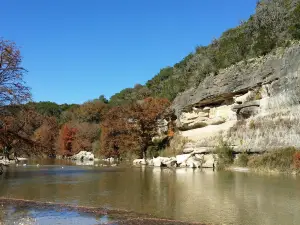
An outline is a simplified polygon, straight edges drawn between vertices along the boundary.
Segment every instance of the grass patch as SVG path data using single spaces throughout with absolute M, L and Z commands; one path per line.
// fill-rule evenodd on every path
M 300 155 L 300 151 L 293 147 L 289 147 L 287 148 L 279 149 L 260 155 L 254 155 L 250 157 L 248 164 L 249 167 L 254 169 L 261 170 L 275 171 L 284 172 L 291 172 L 297 170 L 299 173 L 300 165 L 299 161 L 300 162 L 300 157 L 298 159 Z M 298 164 L 299 166 L 297 169 Z

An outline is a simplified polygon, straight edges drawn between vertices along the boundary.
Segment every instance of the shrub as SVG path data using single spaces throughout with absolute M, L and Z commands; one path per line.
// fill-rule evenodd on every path
M 232 148 L 227 143 L 222 140 L 219 145 L 220 146 L 216 147 L 216 152 L 218 157 L 217 168 L 219 169 L 223 169 L 227 166 L 232 164 L 234 161 L 234 152 Z
M 245 167 L 248 165 L 249 157 L 247 153 L 241 153 L 240 155 L 239 153 L 236 163 L 238 166 Z
M 147 153 L 146 157 L 149 158 L 158 157 L 159 155 L 159 151 L 158 146 L 152 145 L 147 148 Z
M 256 126 L 255 125 L 254 119 L 253 121 L 252 119 L 249 123 L 249 128 L 251 129 L 255 129 Z
M 258 100 L 262 99 L 262 95 L 260 90 L 259 90 L 255 93 L 254 100 Z

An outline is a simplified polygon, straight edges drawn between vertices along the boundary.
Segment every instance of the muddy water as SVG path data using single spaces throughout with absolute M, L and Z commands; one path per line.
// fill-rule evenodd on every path
M 291 224 L 300 224 L 300 177 L 280 175 L 264 175 L 236 172 L 214 172 L 210 170 L 175 169 L 115 167 L 111 168 L 107 167 L 103 168 L 90 166 L 53 165 L 27 166 L 11 167 L 4 175 L 0 176 L 0 197 L 23 199 L 47 202 L 65 203 L 77 206 L 100 207 L 111 209 L 129 210 L 139 213 L 151 214 L 155 217 L 174 219 L 186 221 L 214 224 L 260 224 L 264 225 Z M 75 212 L 63 211 L 58 213 L 54 210 L 25 209 L 27 208 L 16 209 L 12 206 L 2 206 L 6 209 L 0 215 L 0 219 L 8 221 L 8 218 L 26 218 L 34 220 L 38 224 L 60 224 L 64 224 L 66 220 L 70 221 L 74 220 L 78 224 L 90 224 L 103 223 L 111 220 L 106 216 L 95 217 Z

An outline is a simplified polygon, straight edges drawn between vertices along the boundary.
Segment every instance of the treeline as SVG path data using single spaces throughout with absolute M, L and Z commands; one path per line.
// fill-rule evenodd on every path
M 133 88 L 129 88 L 125 89 L 111 97 L 111 104 L 116 105 L 131 101 L 142 99 L 146 97 L 155 97 L 166 98 L 171 101 L 181 92 L 196 86 L 207 76 L 211 74 L 217 75 L 220 69 L 225 68 L 240 61 L 266 54 L 270 52 L 277 47 L 289 45 L 291 40 L 300 40 L 300 0 L 262 0 L 257 2 L 256 13 L 247 20 L 242 22 L 235 28 L 225 31 L 220 38 L 213 40 L 209 46 L 197 46 L 195 51 L 173 66 L 164 68 L 156 75 L 144 85 L 137 85 Z
M 167 107 L 171 104 L 167 99 L 153 98 L 149 97 L 141 101 L 134 102 L 120 106 L 113 106 L 109 105 L 107 100 L 102 98 L 92 100 L 80 105 L 61 105 L 51 102 L 28 103 L 24 105 L 10 105 L 1 108 L 5 113 L 1 115 L 0 144 L 2 148 L 6 146 L 18 152 L 18 154 L 25 154 L 30 155 L 40 153 L 50 157 L 56 157 L 60 156 L 65 157 L 71 156 L 81 151 L 89 151 L 100 157 L 114 157 L 116 158 L 133 155 L 140 157 L 145 157 L 149 146 L 153 146 L 152 138 L 158 134 L 157 123 L 162 116 L 166 117 Z

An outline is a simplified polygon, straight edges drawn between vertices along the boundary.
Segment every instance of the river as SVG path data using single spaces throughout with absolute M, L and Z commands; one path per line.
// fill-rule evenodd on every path
M 214 172 L 210 170 L 191 169 L 181 168 L 176 169 L 143 167 L 105 167 L 62 165 L 24 165 L 16 167 L 13 166 L 0 177 L 0 197 L 5 198 L 23 199 L 44 202 L 64 203 L 78 206 L 99 207 L 110 209 L 127 210 L 144 214 L 150 214 L 155 217 L 210 224 L 227 224 L 238 225 L 242 224 L 273 225 L 300 224 L 300 177 L 283 175 L 263 175 L 254 173 L 236 172 Z M 29 218 L 34 218 L 37 224 L 61 224 L 65 221 L 76 221 L 76 224 L 88 224 L 103 223 L 109 221 L 108 216 L 94 217 L 74 212 L 57 212 L 53 210 L 44 211 L 37 209 L 27 209 L 4 205 L 0 217 L 5 222 L 9 223 L 25 215 Z

